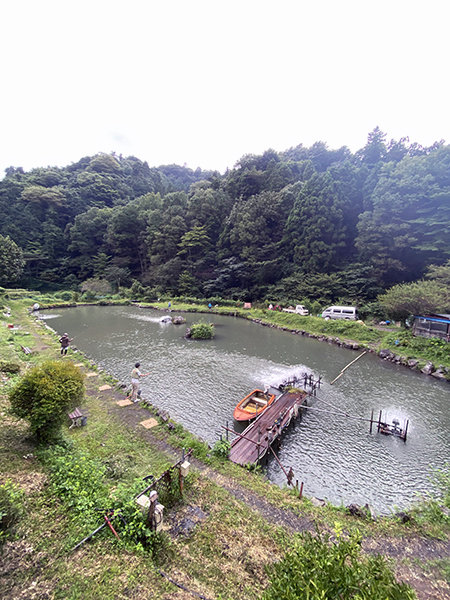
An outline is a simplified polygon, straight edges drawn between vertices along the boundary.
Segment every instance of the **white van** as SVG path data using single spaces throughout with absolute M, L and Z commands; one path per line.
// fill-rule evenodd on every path
M 322 316 L 325 320 L 332 319 L 358 320 L 358 311 L 356 307 L 350 306 L 331 306 L 326 309 L 322 312 Z

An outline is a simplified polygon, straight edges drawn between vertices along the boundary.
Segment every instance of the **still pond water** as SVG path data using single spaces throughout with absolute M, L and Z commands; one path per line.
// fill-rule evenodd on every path
M 295 428 L 290 428 L 283 438 L 279 458 L 284 466 L 293 468 L 296 480 L 303 481 L 305 494 L 329 500 L 335 504 L 368 503 L 381 514 L 408 507 L 419 493 L 430 489 L 429 477 L 432 467 L 442 467 L 450 458 L 450 385 L 386 362 L 372 355 L 366 355 L 358 361 L 333 385 L 328 385 L 349 362 L 358 356 L 356 352 L 231 317 L 209 314 L 199 315 L 185 314 L 186 325 L 161 324 L 160 320 L 164 313 L 148 309 L 116 307 L 81 307 L 41 313 L 51 327 L 74 338 L 73 344 L 109 373 L 128 384 L 130 372 L 136 361 L 141 362 L 141 372 L 151 371 L 151 375 L 142 380 L 142 395 L 169 412 L 172 418 L 213 446 L 224 431 L 221 426 L 233 423 L 233 409 L 237 402 L 253 389 L 280 382 L 292 373 L 312 372 L 324 382 L 312 405 L 327 412 L 309 410 Z M 334 414 L 330 404 L 337 411 L 369 419 L 372 408 L 377 416 L 380 408 L 389 422 L 398 417 L 401 426 L 409 418 L 408 441 L 369 432 L 369 423 Z M 195 341 L 184 339 L 185 327 L 200 321 L 216 324 L 215 340 Z M 275 460 L 269 460 L 266 470 L 268 478 L 279 485 L 285 485 L 285 477 Z

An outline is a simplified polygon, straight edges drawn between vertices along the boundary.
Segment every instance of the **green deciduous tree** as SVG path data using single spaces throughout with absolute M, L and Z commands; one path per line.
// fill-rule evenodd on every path
M 386 293 L 379 296 L 378 301 L 390 317 L 395 320 L 405 321 L 410 315 L 432 313 L 445 313 L 450 312 L 450 287 L 444 286 L 437 280 L 425 281 L 424 280 L 407 284 L 398 284 L 389 289 Z
M 329 174 L 315 174 L 305 184 L 295 184 L 296 196 L 293 208 L 286 223 L 286 230 L 283 243 L 296 267 L 306 272 L 326 272 L 329 268 L 338 266 L 340 258 L 347 244 L 347 228 L 345 214 L 345 203 L 342 199 L 337 188 Z
M 450 257 L 450 146 L 440 147 L 427 155 L 419 156 L 407 156 L 397 163 L 387 163 L 381 170 L 379 180 L 373 191 L 372 198 L 373 210 L 362 213 L 358 226 L 359 233 L 356 243 L 362 261 L 372 265 L 378 280 L 385 285 L 389 285 L 401 279 L 406 280 L 416 279 L 422 275 L 427 265 L 442 262 Z
M 0 285 L 9 285 L 15 283 L 21 276 L 24 270 L 25 262 L 22 249 L 8 236 L 5 237 L 0 235 Z

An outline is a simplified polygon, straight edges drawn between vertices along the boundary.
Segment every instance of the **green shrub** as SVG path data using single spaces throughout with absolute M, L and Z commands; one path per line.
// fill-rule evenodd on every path
M 142 508 L 136 503 L 136 496 L 142 491 L 143 483 L 141 479 L 135 481 L 132 487 L 127 484 L 121 485 L 115 490 L 112 502 L 112 506 L 120 506 L 120 511 L 126 524 L 120 523 L 120 532 L 121 540 L 126 544 L 132 546 L 133 550 L 140 550 L 150 553 L 154 559 L 162 558 L 162 554 L 169 544 L 169 537 L 164 533 L 157 533 L 152 530 L 147 520 L 148 511 Z M 163 497 L 158 497 L 160 503 Z M 168 506 L 162 502 L 166 507 Z
M 32 432 L 40 442 L 52 442 L 59 438 L 61 425 L 67 420 L 67 413 L 74 409 L 82 399 L 84 394 L 83 376 L 79 369 L 70 362 L 58 361 L 48 361 L 34 368 L 24 375 L 16 386 L 10 391 L 9 396 L 13 414 L 29 421 Z
M 214 325 L 205 323 L 195 323 L 190 328 L 191 335 L 189 336 L 193 339 L 212 339 L 215 334 Z
M 404 583 L 398 583 L 386 559 L 380 555 L 361 557 L 360 537 L 355 533 L 346 539 L 342 538 L 340 527 L 336 527 L 336 540 L 332 541 L 330 535 L 317 533 L 314 537 L 309 531 L 300 535 L 282 560 L 268 568 L 270 583 L 269 587 L 262 596 L 262 600 L 317 600 L 321 599 L 360 600 L 413 600 L 416 596 L 412 589 Z
M 97 297 L 95 293 L 89 290 L 85 292 L 84 292 L 81 297 L 82 300 L 88 302 L 93 302 Z
M 138 281 L 134 280 L 132 285 L 130 289 L 129 287 L 128 293 L 129 291 L 129 297 L 133 300 L 139 300 L 143 297 L 145 293 L 145 289 L 143 285 Z
M 16 374 L 20 372 L 20 367 L 21 366 L 16 363 L 4 361 L 0 361 L 0 372 L 8 373 L 12 374 Z
M 213 452 L 214 456 L 224 459 L 227 459 L 229 455 L 231 445 L 229 441 L 227 440 L 219 439 L 215 444 L 213 448 Z
M 79 451 L 73 451 L 61 446 L 55 446 L 44 451 L 41 456 L 47 470 L 52 494 L 58 497 L 70 510 L 71 515 L 76 518 L 82 513 L 85 520 L 95 521 L 98 517 L 98 513 L 95 513 L 95 508 L 108 508 L 108 491 L 105 483 L 104 483 L 106 468 L 101 462 L 92 458 L 86 453 Z
M 6 482 L 0 485 L 0 546 L 9 538 L 13 536 L 15 527 L 24 513 L 24 493 L 9 480 L 6 481 Z
M 67 291 L 62 291 L 64 292 L 59 292 L 55 293 L 55 297 L 60 299 L 64 301 L 71 301 L 73 298 L 73 292 Z
M 400 330 L 386 336 L 385 341 L 387 345 L 402 350 L 402 354 L 409 356 L 414 356 L 423 357 L 437 364 L 441 362 L 444 364 L 449 364 L 450 348 L 449 343 L 442 339 L 436 338 L 427 338 L 419 336 L 414 336 L 411 330 Z

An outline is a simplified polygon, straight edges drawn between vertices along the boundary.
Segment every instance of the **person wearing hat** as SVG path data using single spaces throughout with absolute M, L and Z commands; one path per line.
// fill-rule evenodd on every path
M 72 339 L 69 339 L 68 334 L 64 333 L 59 340 L 59 342 L 61 345 L 61 355 L 66 355 L 67 353 L 68 348 Z
M 138 402 L 138 396 L 140 396 L 139 385 L 139 379 L 150 374 L 148 373 L 143 374 L 139 371 L 140 363 L 136 361 L 135 366 L 132 370 L 131 375 L 131 383 L 132 389 L 130 394 L 129 399 L 134 403 Z

